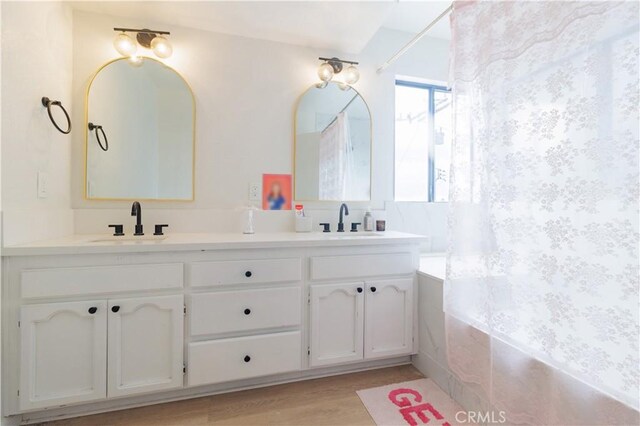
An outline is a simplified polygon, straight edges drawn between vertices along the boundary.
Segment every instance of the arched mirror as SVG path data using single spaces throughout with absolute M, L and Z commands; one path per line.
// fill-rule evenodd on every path
M 352 87 L 330 82 L 323 88 L 313 86 L 302 95 L 297 106 L 295 120 L 295 148 L 294 183 L 295 199 L 301 201 L 370 201 L 371 185 L 371 118 L 369 109 L 361 95 Z
M 87 199 L 188 200 L 194 200 L 195 103 L 192 91 L 186 82 L 174 69 L 152 58 L 142 58 L 141 62 L 133 63 L 128 59 L 122 58 L 106 64 L 94 76 L 87 90 L 86 121 L 84 129 L 86 133 L 86 172 L 85 193 Z

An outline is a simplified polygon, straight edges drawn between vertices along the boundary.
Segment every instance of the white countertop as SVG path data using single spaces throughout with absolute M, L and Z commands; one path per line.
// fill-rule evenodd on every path
M 446 274 L 446 253 L 427 253 L 421 255 L 420 260 L 420 267 L 418 273 L 440 280 L 444 281 Z
M 248 235 L 237 233 L 170 233 L 161 238 L 150 235 L 139 237 L 130 236 L 116 237 L 104 234 L 98 235 L 75 235 L 62 238 L 12 246 L 2 248 L 2 256 L 56 255 L 63 254 L 125 253 L 144 252 L 244 249 L 300 247 L 349 246 L 379 245 L 412 242 L 419 243 L 427 237 L 412 234 L 390 231 L 383 232 L 335 233 L 322 233 L 318 232 L 306 233 L 285 232 L 277 233 L 259 233 Z

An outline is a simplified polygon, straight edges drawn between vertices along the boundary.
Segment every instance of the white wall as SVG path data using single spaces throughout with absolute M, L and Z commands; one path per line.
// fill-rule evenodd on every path
M 74 111 L 74 105 L 71 93 L 72 69 L 72 14 L 70 8 L 62 2 L 2 2 L 2 118 L 1 144 L 2 148 L 2 181 L 3 241 L 7 245 L 65 235 L 73 232 L 73 212 L 71 208 L 70 179 L 70 149 L 72 137 L 58 132 L 52 125 L 40 100 L 43 96 L 62 101 L 67 110 Z M 37 197 L 37 172 L 46 172 L 49 196 L 45 200 Z M 72 133 L 77 133 L 77 123 Z
M 84 12 L 74 11 L 74 68 L 73 96 L 76 103 L 83 104 L 87 82 L 96 69 L 117 55 L 112 46 L 113 26 L 159 26 L 172 32 L 171 39 L 174 46 L 174 55 L 166 61 L 186 78 L 196 95 L 196 200 L 190 203 L 146 202 L 144 208 L 157 210 L 152 216 L 174 225 L 172 231 L 187 231 L 181 224 L 189 223 L 188 230 L 240 229 L 239 222 L 220 224 L 247 203 L 248 185 L 252 182 L 261 182 L 262 173 L 292 173 L 293 117 L 297 99 L 308 87 L 317 82 L 317 56 L 345 56 L 340 53 L 153 23 L 144 19 L 130 20 Z M 383 210 L 385 202 L 393 200 L 394 77 L 396 73 L 446 81 L 448 66 L 448 41 L 426 38 L 411 52 L 382 75 L 376 73 L 375 69 L 411 38 L 411 34 L 381 29 L 360 55 L 348 57 L 360 61 L 361 80 L 355 85 L 371 108 L 373 124 L 373 187 L 371 203 L 354 203 L 352 216 L 355 221 L 367 205 Z M 82 196 L 84 157 L 84 137 L 79 131 L 74 136 L 72 187 L 72 202 L 76 212 L 76 232 L 104 232 L 104 218 L 116 216 L 127 225 L 130 220 L 126 214 L 129 202 L 87 201 Z M 291 229 L 291 214 L 286 212 L 263 212 L 264 222 L 263 230 L 276 231 Z M 337 203 L 307 203 L 307 210 L 312 212 L 317 221 L 326 220 L 337 221 Z M 73 120 L 82 123 L 84 111 L 76 107 Z M 109 214 L 94 209 L 113 209 Z
M 71 233 L 71 222 L 75 216 L 75 233 L 106 232 L 106 224 L 121 221 L 129 226 L 128 202 L 90 201 L 83 198 L 84 172 L 84 115 L 86 85 L 98 67 L 117 56 L 112 46 L 113 26 L 149 27 L 158 26 L 171 31 L 175 54 L 166 62 L 181 73 L 191 85 L 196 97 L 196 190 L 194 202 L 145 202 L 147 225 L 153 220 L 171 223 L 173 232 L 186 231 L 239 230 L 238 209 L 247 204 L 248 183 L 260 182 L 262 173 L 292 173 L 293 115 L 298 97 L 316 81 L 317 56 L 346 56 L 340 53 L 153 23 L 142 18 L 131 20 L 96 14 L 74 11 L 72 21 L 69 9 L 58 2 L 3 3 L 3 106 L 12 105 L 2 117 L 4 223 L 19 223 L 5 228 L 5 245 Z M 376 74 L 375 69 L 411 38 L 411 34 L 381 29 L 361 54 L 347 58 L 360 61 L 361 80 L 356 85 L 371 109 L 373 125 L 373 173 L 371 202 L 353 203 L 351 220 L 359 220 L 367 204 L 381 210 L 393 199 L 394 78 L 396 74 L 410 75 L 436 80 L 447 80 L 448 41 L 426 38 L 383 74 Z M 46 113 L 38 103 L 42 95 L 61 99 L 71 110 L 74 129 L 70 137 L 57 133 L 46 119 Z M 291 214 L 287 212 L 261 212 L 258 219 L 264 232 L 292 229 Z M 316 221 L 337 221 L 337 203 L 306 203 Z M 49 179 L 49 199 L 38 199 L 36 195 L 37 171 L 47 171 Z M 387 217 L 390 230 L 401 225 L 400 216 L 392 214 Z M 31 55 L 34 45 L 46 47 Z M 427 216 L 434 209 L 426 206 Z

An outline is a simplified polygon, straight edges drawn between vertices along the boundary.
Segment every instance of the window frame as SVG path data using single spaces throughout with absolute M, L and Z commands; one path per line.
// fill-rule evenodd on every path
M 420 89 L 428 91 L 428 126 L 431 136 L 427 141 L 428 147 L 428 178 L 427 203 L 444 203 L 444 201 L 435 201 L 435 158 L 435 128 L 434 124 L 435 110 L 435 92 L 440 92 L 451 93 L 450 89 L 443 85 L 407 80 L 396 77 L 394 88 L 400 86 Z M 395 192 L 395 157 L 394 160 L 394 201 L 396 201 Z M 395 151 L 395 130 L 394 132 L 394 153 Z

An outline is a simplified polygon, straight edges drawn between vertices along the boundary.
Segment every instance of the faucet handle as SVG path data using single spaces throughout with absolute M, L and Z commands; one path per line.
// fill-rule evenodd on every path
M 358 226 L 362 224 L 358 222 L 352 222 L 351 224 L 351 228 L 350 232 L 358 232 Z
M 323 232 L 327 233 L 330 232 L 330 223 L 319 223 L 320 226 L 323 226 Z
M 164 227 L 169 227 L 169 225 L 167 224 L 156 224 L 155 227 L 155 231 L 153 235 L 159 236 L 164 235 L 163 230 Z
M 114 232 L 113 236 L 123 236 L 125 235 L 123 231 L 123 225 L 121 224 L 111 224 L 107 226 L 113 228 L 114 228 Z

